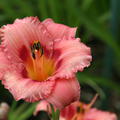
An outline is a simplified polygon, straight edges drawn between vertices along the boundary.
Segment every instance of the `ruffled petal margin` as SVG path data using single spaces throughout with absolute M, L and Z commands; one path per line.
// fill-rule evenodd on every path
M 40 31 L 38 29 L 40 22 L 36 17 L 26 17 L 28 18 L 20 19 L 16 19 L 14 23 L 13 24 L 9 24 L 4 26 L 0 29 L 0 37 L 2 41 L 2 44 L 1 45 L 5 52 L 6 52 L 7 56 L 11 56 L 9 57 L 13 58 L 12 61 L 17 62 L 19 61 L 20 63 L 20 53 L 22 48 L 24 47 L 29 50 L 30 50 L 30 44 L 35 40 L 39 40 L 39 36 L 38 38 L 36 31 Z
M 0 79 L 1 81 L 3 77 L 6 71 L 7 71 L 10 64 L 8 60 L 7 60 L 5 55 L 1 50 L 0 48 Z
M 14 59 L 11 60 L 15 62 L 19 62 L 22 60 L 20 59 L 21 53 L 21 49 L 24 48 L 29 52 L 27 53 L 31 53 L 31 51 L 30 47 L 33 43 L 35 41 L 40 41 L 41 44 L 45 49 L 50 50 L 53 48 L 53 38 L 52 40 L 51 36 L 44 25 L 42 24 L 41 23 L 37 17 L 27 17 L 23 19 L 16 19 L 14 23 L 13 24 L 9 24 L 4 26 L 0 29 L 0 37 L 2 41 L 2 43 L 1 45 L 4 50 L 8 56 L 9 56 Z M 23 51 L 23 54 L 25 54 L 25 51 Z
M 76 27 L 74 28 L 69 27 L 65 25 L 56 23 L 51 19 L 47 19 L 42 22 L 46 27 L 48 31 L 52 36 L 54 39 L 60 39 L 64 38 L 68 39 L 71 38 L 75 38 L 75 36 L 77 28 Z
M 55 83 L 55 81 L 53 80 L 47 80 L 42 82 L 38 82 L 30 79 L 28 78 L 22 78 L 20 74 L 10 72 L 6 72 L 8 73 L 5 73 L 4 78 L 2 81 L 3 85 L 4 83 L 5 88 L 7 88 L 12 94 L 16 100 L 24 99 L 25 100 L 29 102 L 33 102 L 38 101 L 42 99 L 44 99 L 50 95 L 52 91 L 53 87 Z
M 57 57 L 55 56 L 54 56 L 56 60 L 55 64 L 57 71 L 56 69 L 55 76 L 62 78 L 63 77 L 69 78 L 75 75 L 73 74 L 78 71 L 83 71 L 84 68 L 89 66 L 91 61 L 92 61 L 91 51 L 89 47 L 88 47 L 77 39 L 75 40 L 72 39 L 68 40 L 64 40 L 57 42 L 56 41 L 55 47 L 55 51 L 59 51 L 59 57 L 56 53 Z

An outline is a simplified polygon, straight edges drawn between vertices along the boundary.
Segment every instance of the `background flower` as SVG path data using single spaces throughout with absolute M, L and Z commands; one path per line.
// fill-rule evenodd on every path
M 65 108 L 61 111 L 61 115 L 60 120 L 117 120 L 117 118 L 116 114 L 105 111 L 99 110 L 95 108 L 91 108 L 91 102 L 90 104 L 86 104 L 79 102 L 75 102 Z

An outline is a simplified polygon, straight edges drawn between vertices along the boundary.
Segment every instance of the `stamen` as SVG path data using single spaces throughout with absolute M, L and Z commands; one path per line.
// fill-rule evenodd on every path
M 35 53 L 36 49 L 39 53 L 40 50 L 40 58 L 43 54 L 43 50 L 42 45 L 41 47 L 39 40 L 36 44 L 36 42 L 32 45 L 34 46 L 31 46 L 32 57 L 35 59 L 36 59 Z
M 79 105 L 77 108 L 77 113 L 80 113 L 81 109 Z
M 98 97 L 98 95 L 97 93 L 89 104 L 88 103 L 87 109 L 90 109 L 95 102 Z
M 77 113 L 81 113 L 82 115 L 85 111 L 83 105 L 83 103 L 80 103 L 77 107 Z
M 49 59 L 42 53 L 44 53 L 43 48 L 40 43 L 39 41 L 34 41 L 34 42 L 30 48 L 31 48 L 31 54 L 30 59 L 28 59 L 27 63 L 25 63 L 29 65 L 26 65 L 27 73 L 28 71 L 28 76 L 32 79 L 38 81 L 42 81 L 48 79 L 46 78 L 53 74 L 55 68 L 53 63 L 55 62 L 51 59 Z
M 35 60 L 36 56 L 35 58 L 35 54 L 36 53 L 32 52 L 32 56 Z
M 41 48 L 42 48 L 40 44 L 40 43 L 39 41 L 36 45 L 36 49 L 39 50 Z

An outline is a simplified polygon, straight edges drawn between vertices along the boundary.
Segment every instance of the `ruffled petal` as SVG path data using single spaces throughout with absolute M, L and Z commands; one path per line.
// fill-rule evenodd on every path
M 59 55 L 57 54 L 55 54 L 54 57 L 56 62 L 55 63 L 56 69 L 57 69 L 55 74 L 56 74 L 55 76 L 61 77 L 61 78 L 65 76 L 68 78 L 73 76 L 75 72 L 79 71 L 83 71 L 84 68 L 89 66 L 92 59 L 90 48 L 86 46 L 86 45 L 81 42 L 79 42 L 79 39 L 75 39 L 77 40 L 63 40 L 59 42 L 56 42 L 55 47 L 55 51 L 59 51 Z M 57 55 L 57 58 L 56 56 Z
M 6 71 L 8 71 L 8 68 L 10 64 L 4 53 L 0 50 L 0 81 L 2 79 Z
M 2 40 L 2 44 L 1 46 L 5 49 L 6 53 L 8 53 L 9 56 L 13 58 L 12 60 L 16 61 L 20 61 L 19 57 L 22 47 L 26 47 L 25 48 L 30 50 L 30 43 L 32 43 L 32 41 L 37 40 L 38 40 L 38 38 L 36 34 L 35 30 L 38 30 L 38 26 L 40 22 L 39 22 L 37 18 L 31 17 L 27 18 L 26 18 L 19 20 L 21 19 L 17 19 L 13 24 L 9 24 L 5 26 L 3 26 L 0 30 L 0 36 Z
M 88 111 L 90 112 L 86 112 L 85 116 L 84 114 L 84 120 L 94 120 L 92 119 L 97 120 L 117 120 L 117 116 L 113 113 L 103 111 L 95 109 L 96 108 L 93 108 Z
M 79 100 L 80 94 L 80 87 L 78 81 L 77 82 L 76 78 L 73 78 L 69 79 L 57 79 L 56 81 L 56 85 L 55 83 L 54 89 L 52 93 L 46 100 L 52 104 L 56 106 L 54 107 L 61 109 L 68 105 L 72 102 L 77 101 L 75 100 Z
M 9 24 L 5 26 L 3 26 L 0 30 L 0 36 L 2 41 L 2 45 L 1 45 L 5 50 L 8 55 L 12 58 L 13 58 L 12 61 L 17 62 L 21 60 L 21 53 L 23 54 L 22 56 L 29 55 L 26 52 L 27 50 L 29 54 L 31 53 L 31 49 L 30 48 L 33 43 L 33 41 L 40 41 L 40 42 L 44 47 L 46 49 L 52 49 L 53 47 L 53 43 L 52 45 L 53 40 L 51 38 L 44 25 L 39 21 L 37 17 L 27 17 L 23 19 L 17 19 L 13 24 Z M 23 50 L 24 47 L 26 51 Z
M 46 20 L 42 22 L 46 27 L 47 29 L 54 39 L 60 39 L 64 37 L 68 39 L 68 38 L 73 37 L 74 38 L 76 33 L 76 29 L 78 28 L 72 28 L 62 24 L 54 23 L 52 19 L 46 19 Z
M 45 80 L 47 81 L 39 82 L 35 81 L 28 78 L 21 78 L 23 77 L 19 74 L 10 72 L 7 72 L 4 76 L 4 80 L 2 80 L 3 85 L 4 83 L 5 88 L 7 88 L 12 94 L 16 100 L 24 99 L 25 100 L 29 102 L 33 102 L 38 101 L 42 99 L 44 99 L 50 95 L 52 91 L 53 87 L 55 83 L 55 81 L 53 80 Z

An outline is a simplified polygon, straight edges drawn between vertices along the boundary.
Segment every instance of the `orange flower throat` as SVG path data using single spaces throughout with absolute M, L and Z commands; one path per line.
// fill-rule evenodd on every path
M 28 78 L 29 77 L 34 80 L 39 81 L 43 81 L 47 79 L 54 71 L 54 67 L 53 60 L 48 58 L 44 55 L 44 52 L 42 46 L 41 46 L 39 41 L 35 41 L 31 47 L 31 54 L 28 58 L 25 64 L 26 65 L 26 69 L 28 74 Z

